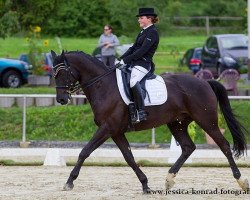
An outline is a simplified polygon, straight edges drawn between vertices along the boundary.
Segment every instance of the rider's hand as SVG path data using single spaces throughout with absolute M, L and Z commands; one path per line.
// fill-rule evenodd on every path
M 115 67 L 119 69 L 123 68 L 125 65 L 124 61 L 122 60 L 116 60 L 115 63 Z

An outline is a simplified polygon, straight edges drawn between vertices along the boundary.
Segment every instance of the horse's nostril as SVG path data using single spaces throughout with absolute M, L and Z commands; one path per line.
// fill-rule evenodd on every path
M 58 99 L 58 103 L 65 104 L 65 100 L 61 98 L 62 99 Z

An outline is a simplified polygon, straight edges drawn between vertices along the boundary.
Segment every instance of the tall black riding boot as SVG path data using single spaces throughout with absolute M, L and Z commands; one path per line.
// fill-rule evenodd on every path
M 142 89 L 138 81 L 135 86 L 131 88 L 132 90 L 133 95 L 135 104 L 137 108 L 138 112 L 138 116 L 136 122 L 131 122 L 133 123 L 137 123 L 141 121 L 146 120 L 146 117 L 147 115 L 144 109 L 145 105 L 144 107 L 144 101 L 142 91 Z

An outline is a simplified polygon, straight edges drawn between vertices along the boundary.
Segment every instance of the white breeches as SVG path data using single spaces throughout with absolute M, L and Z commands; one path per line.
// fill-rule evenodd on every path
M 149 71 L 143 67 L 139 66 L 134 66 L 132 69 L 130 83 L 130 88 L 131 88 L 136 85 L 136 83 L 141 81 L 143 78 Z

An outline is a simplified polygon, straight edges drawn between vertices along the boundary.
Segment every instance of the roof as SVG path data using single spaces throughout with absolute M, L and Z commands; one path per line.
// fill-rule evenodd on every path
M 229 37 L 242 36 L 246 36 L 243 34 L 220 34 L 216 35 L 212 35 L 217 38 L 221 38 L 224 37 L 222 38 Z

